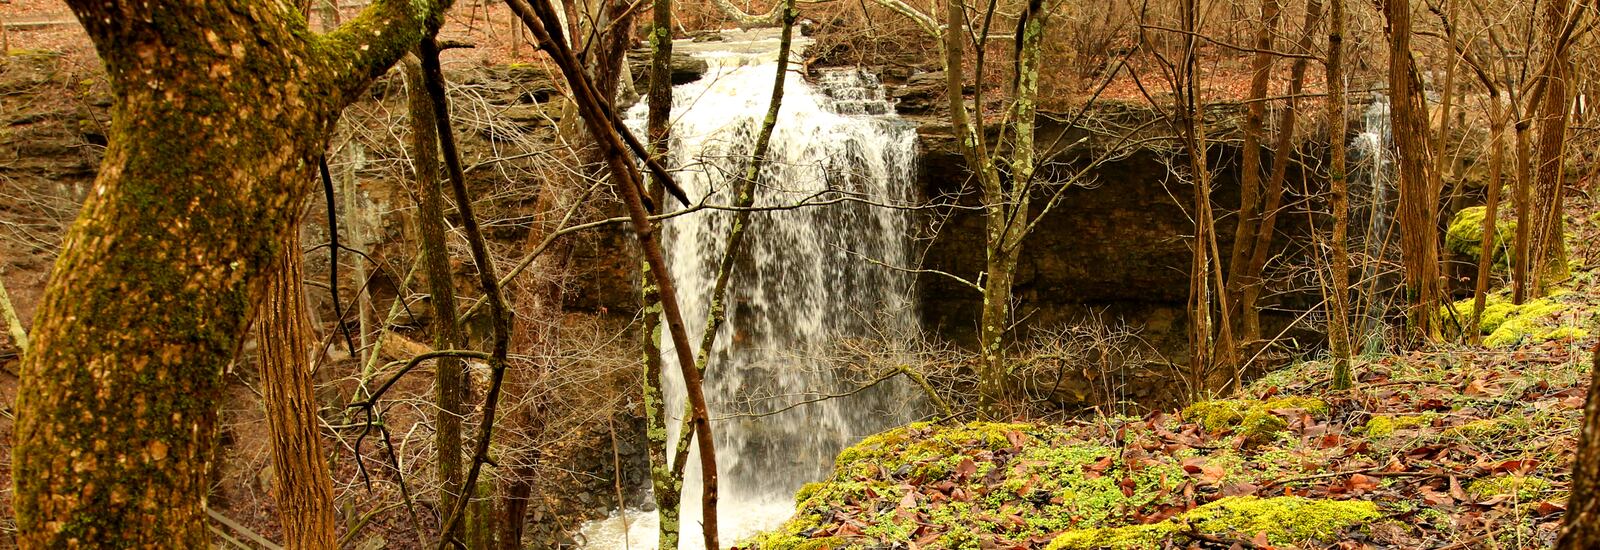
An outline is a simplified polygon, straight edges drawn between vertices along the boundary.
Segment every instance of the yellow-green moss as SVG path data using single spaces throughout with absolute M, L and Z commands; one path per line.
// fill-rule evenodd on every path
M 1476 262 L 1481 258 L 1482 252 L 1483 224 L 1487 208 L 1480 206 L 1464 208 L 1456 214 L 1447 229 L 1445 244 L 1449 250 L 1467 257 Z M 1494 265 L 1503 269 L 1509 265 L 1510 255 L 1508 245 L 1515 235 L 1516 224 L 1514 220 L 1497 220 L 1496 226 Z
M 1484 313 L 1478 324 L 1478 329 L 1485 337 L 1482 344 L 1491 348 L 1513 347 L 1520 344 L 1586 338 L 1590 333 L 1585 329 L 1572 323 L 1583 323 L 1581 312 L 1572 311 L 1574 307 L 1559 300 L 1561 293 L 1515 305 L 1504 292 L 1492 294 L 1486 297 Z M 1460 333 L 1460 325 L 1470 318 L 1473 306 L 1473 299 L 1469 298 L 1456 302 L 1440 312 L 1456 332 Z
M 1538 499 L 1543 492 L 1551 488 L 1551 484 L 1548 480 L 1535 476 L 1502 475 L 1494 477 L 1480 479 L 1470 483 L 1467 489 L 1468 495 L 1476 500 L 1483 500 L 1502 495 L 1510 495 L 1521 501 L 1529 501 Z
M 1509 426 L 1499 418 L 1491 418 L 1477 420 L 1464 424 L 1447 428 L 1442 432 L 1443 436 L 1451 438 L 1482 439 L 1487 438 L 1495 438 L 1510 432 Z
M 1189 531 L 1247 539 L 1264 532 L 1273 544 L 1287 545 L 1334 538 L 1342 531 L 1360 526 L 1381 516 L 1375 503 L 1358 500 L 1340 501 L 1292 497 L 1260 498 L 1251 496 L 1228 497 L 1194 509 L 1160 523 L 1111 528 L 1073 530 L 1062 534 L 1053 540 L 1046 550 L 1078 550 L 1097 549 L 1142 550 L 1159 548 L 1164 541 Z
M 835 460 L 836 470 L 845 471 L 861 468 L 882 468 L 893 470 L 907 464 L 923 463 L 931 459 L 950 456 L 962 449 L 981 448 L 993 451 L 1011 447 L 1009 433 L 1031 434 L 1038 426 L 1025 424 L 978 422 L 941 427 L 923 421 L 870 436 L 841 452 Z M 945 472 L 930 470 L 923 474 L 939 475 Z
M 1363 433 L 1369 437 L 1379 438 L 1388 436 L 1401 429 L 1411 429 L 1430 424 L 1437 416 L 1429 413 L 1420 415 L 1406 415 L 1402 416 L 1382 415 L 1375 415 L 1370 418 L 1363 429 Z
M 1302 409 L 1317 417 L 1327 415 L 1328 409 L 1326 402 L 1312 397 L 1291 396 L 1276 398 L 1264 401 L 1234 399 L 1205 401 L 1193 404 L 1183 411 L 1184 417 L 1196 421 L 1205 429 L 1213 432 L 1231 428 L 1250 438 L 1267 438 L 1287 428 L 1287 422 L 1272 411 L 1291 409 Z

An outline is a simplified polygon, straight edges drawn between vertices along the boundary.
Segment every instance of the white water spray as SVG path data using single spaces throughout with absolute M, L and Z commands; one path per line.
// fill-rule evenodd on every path
M 878 265 L 909 266 L 909 214 L 856 201 L 753 213 L 726 302 L 729 316 L 717 335 L 705 387 L 717 436 L 721 539 L 726 545 L 778 525 L 793 512 L 793 494 L 801 484 L 826 477 L 838 450 L 864 436 L 914 419 L 920 399 L 898 378 L 848 397 L 816 400 L 820 396 L 850 393 L 858 382 L 844 380 L 824 358 L 840 340 L 913 328 L 910 276 Z M 846 196 L 878 203 L 910 203 L 915 163 L 915 126 L 896 117 L 875 76 L 856 70 L 829 70 L 811 84 L 793 70 L 786 78 L 784 99 L 755 195 L 758 208 L 833 201 Z M 679 167 L 678 182 L 694 198 L 709 196 L 710 204 L 731 204 L 730 187 L 744 171 L 766 111 L 776 70 L 777 32 L 752 31 L 725 42 L 675 45 L 708 62 L 710 70 L 701 80 L 675 88 L 670 164 Z M 705 324 L 718 264 L 733 215 L 724 211 L 701 211 L 667 221 L 663 240 L 692 342 L 697 342 Z M 655 512 L 627 512 L 587 526 L 581 531 L 588 548 L 655 548 Z M 682 547 L 700 545 L 698 460 L 691 455 L 684 485 Z M 670 340 L 662 339 L 670 439 L 676 440 L 684 392 Z M 641 104 L 629 113 L 630 122 L 641 134 L 646 109 Z
M 1366 297 L 1367 302 L 1356 339 L 1366 352 L 1374 352 L 1383 345 L 1382 334 L 1386 313 L 1393 304 L 1396 285 L 1393 274 L 1378 271 L 1381 263 L 1372 259 L 1393 257 L 1397 238 L 1392 215 L 1397 199 L 1391 194 L 1394 183 L 1394 147 L 1389 99 L 1377 94 L 1363 116 L 1364 130 L 1351 139 L 1351 181 L 1354 185 L 1352 212 L 1365 219 L 1365 231 L 1357 236 L 1368 259 L 1362 263 L 1364 267 L 1360 280 L 1365 282 L 1357 295 Z

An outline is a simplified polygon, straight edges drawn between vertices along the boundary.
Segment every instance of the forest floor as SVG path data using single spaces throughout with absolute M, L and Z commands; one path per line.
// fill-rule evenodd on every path
M 777 531 L 742 544 L 748 548 L 1052 548 L 1478 548 L 1511 549 L 1550 547 L 1558 533 L 1568 491 L 1571 466 L 1589 384 L 1600 291 L 1594 281 L 1600 261 L 1591 244 L 1600 233 L 1600 218 L 1586 199 L 1568 219 L 1573 275 L 1549 297 L 1524 306 L 1492 305 L 1482 327 L 1488 347 L 1446 344 L 1415 352 L 1369 355 L 1357 360 L 1355 389 L 1332 391 L 1330 366 L 1324 361 L 1303 362 L 1258 379 L 1233 396 L 1140 417 L 1098 416 L 1067 424 L 919 424 L 873 436 L 840 454 L 833 479 L 801 488 L 795 517 Z

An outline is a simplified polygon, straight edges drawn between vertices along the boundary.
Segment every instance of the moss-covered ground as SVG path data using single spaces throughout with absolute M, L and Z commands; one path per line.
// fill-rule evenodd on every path
M 1202 401 L 1179 411 L 1158 412 L 1142 417 L 1095 417 L 1067 425 L 980 423 L 915 424 L 872 436 L 839 454 L 832 479 L 806 486 L 797 494 L 796 515 L 780 529 L 741 543 L 741 547 L 778 550 L 836 548 L 1122 548 L 1126 549 L 1263 547 L 1286 548 L 1432 548 L 1464 543 L 1464 548 L 1537 548 L 1550 544 L 1564 507 L 1569 465 L 1587 384 L 1587 360 L 1578 345 L 1553 341 L 1506 351 L 1457 348 L 1374 359 L 1362 365 L 1357 390 L 1328 392 L 1329 368 L 1321 362 L 1305 362 L 1256 381 L 1234 399 Z
M 972 549 L 1355 548 L 1545 548 L 1552 544 L 1565 508 L 1570 466 L 1589 380 L 1588 348 L 1594 344 L 1600 288 L 1592 284 L 1596 269 L 1575 265 L 1574 276 L 1549 296 L 1518 306 L 1494 295 L 1479 326 L 1484 345 L 1444 344 L 1421 351 L 1359 358 L 1356 389 L 1332 392 L 1327 362 L 1307 361 L 1264 375 L 1230 398 L 1203 400 L 1180 410 L 1158 411 L 1141 417 L 1089 416 L 1071 424 L 919 423 L 871 436 L 838 455 L 833 478 L 805 486 L 797 495 L 795 516 L 779 529 L 740 543 L 741 548 L 778 550 L 840 548 Z M 1471 300 L 1455 304 L 1455 310 L 1470 312 Z

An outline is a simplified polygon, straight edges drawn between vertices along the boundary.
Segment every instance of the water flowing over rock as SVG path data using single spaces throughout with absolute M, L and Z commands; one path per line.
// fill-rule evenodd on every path
M 882 265 L 910 265 L 910 216 L 902 209 L 876 207 L 868 203 L 911 203 L 917 136 L 914 125 L 898 118 L 875 76 L 859 70 L 826 70 L 812 83 L 791 71 L 767 160 L 758 177 L 755 205 L 770 208 L 752 215 L 727 299 L 729 320 L 721 327 L 710 359 L 706 389 L 717 437 L 722 538 L 729 543 L 782 522 L 792 511 L 792 496 L 801 484 L 826 477 L 837 451 L 864 436 L 914 419 L 921 409 L 918 394 L 897 378 L 845 397 L 818 399 L 856 391 L 862 380 L 840 373 L 828 358 L 845 339 L 906 332 L 915 327 L 911 277 Z M 707 204 L 732 204 L 731 186 L 744 173 L 769 103 L 778 45 L 775 33 L 751 30 L 721 42 L 686 44 L 682 47 L 710 65 L 704 78 L 675 89 L 670 165 L 681 167 L 677 181 L 695 198 L 706 197 Z M 665 222 L 664 239 L 692 341 L 701 333 L 733 213 L 704 209 Z M 624 514 L 583 530 L 590 548 L 622 548 L 621 520 L 631 520 L 630 548 L 654 547 L 654 512 Z M 670 438 L 675 438 L 684 395 L 669 339 L 663 339 Z M 684 498 L 684 545 L 697 541 L 700 475 L 691 457 Z M 642 131 L 645 107 L 632 109 L 629 122 Z M 821 202 L 832 204 L 788 209 L 791 205 Z
M 1352 211 L 1354 240 L 1353 247 L 1371 259 L 1399 260 L 1398 236 L 1392 215 L 1399 200 L 1394 187 L 1395 153 L 1388 97 L 1377 95 L 1363 114 L 1363 129 L 1351 139 L 1350 150 Z M 1383 346 L 1384 312 L 1392 310 L 1404 298 L 1398 292 L 1400 283 L 1394 270 L 1385 271 L 1379 261 L 1364 261 L 1360 281 L 1370 281 L 1370 292 L 1357 292 L 1368 296 L 1367 303 L 1357 311 L 1361 319 L 1358 324 L 1357 345 L 1370 349 Z

